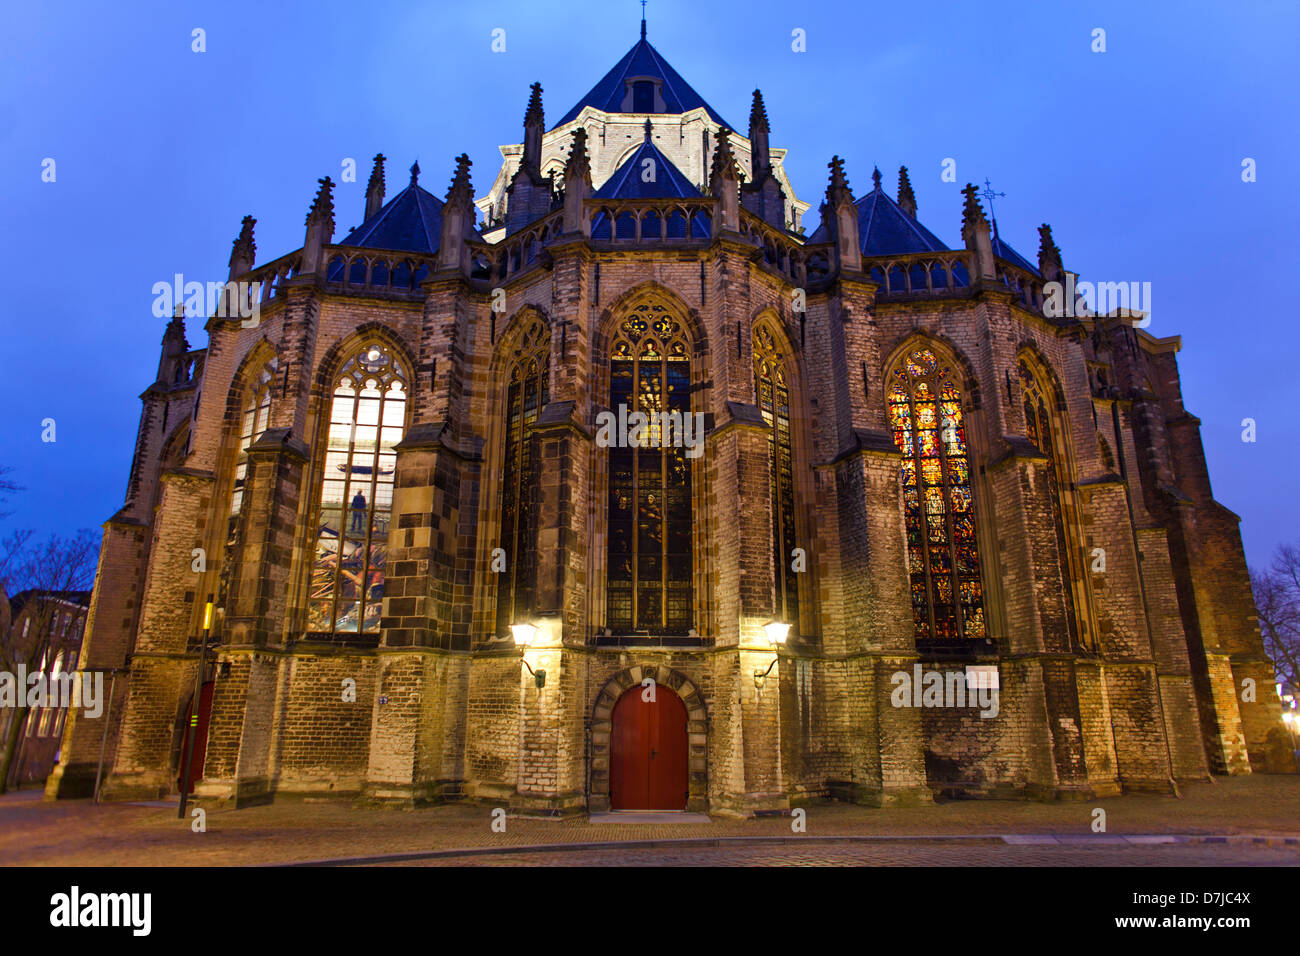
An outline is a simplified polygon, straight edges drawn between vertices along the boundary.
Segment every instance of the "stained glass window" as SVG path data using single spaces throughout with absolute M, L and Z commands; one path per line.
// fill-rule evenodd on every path
M 1061 585 L 1065 603 L 1068 633 L 1072 647 L 1078 646 L 1078 617 L 1071 570 L 1072 554 L 1069 546 L 1064 517 L 1063 487 L 1067 486 L 1066 473 L 1062 466 L 1042 383 L 1023 359 L 1018 366 L 1026 425 L 1026 436 L 1050 459 L 1046 472 L 1049 497 L 1053 514 Z
M 646 304 L 636 308 L 617 330 L 611 349 L 610 378 L 610 409 L 621 419 L 620 408 L 656 416 L 654 424 L 642 430 L 638 444 L 627 447 L 612 441 L 609 451 L 608 556 L 605 625 L 612 630 L 685 633 L 693 626 L 691 470 L 686 448 L 676 441 L 670 442 L 661 427 L 659 413 L 690 415 L 690 345 L 681 323 L 662 305 Z
M 407 375 L 401 364 L 386 346 L 373 343 L 346 361 L 334 381 L 317 519 L 315 523 L 316 543 L 309 590 L 308 631 L 331 633 L 378 633 L 384 588 L 384 572 L 396 460 L 395 446 L 402 438 L 405 421 Z
M 910 352 L 889 377 L 889 412 L 895 443 L 904 456 L 902 478 L 908 551 L 909 582 L 916 640 L 983 639 L 987 636 L 966 431 L 956 375 L 927 348 Z
M 754 358 L 755 384 L 759 407 L 768 426 L 769 469 L 776 594 L 776 616 L 797 630 L 799 615 L 798 574 L 792 568 L 792 552 L 797 546 L 789 392 L 787 382 L 785 361 L 770 330 L 760 325 L 754 329 Z
M 531 432 L 548 397 L 548 369 L 549 333 L 544 323 L 535 318 L 525 330 L 513 354 L 507 378 L 506 414 L 501 496 L 501 547 L 505 554 L 505 568 L 497 577 L 497 633 L 508 636 L 510 625 L 523 619 L 533 606 L 537 547 L 538 483 L 536 479 L 537 462 Z

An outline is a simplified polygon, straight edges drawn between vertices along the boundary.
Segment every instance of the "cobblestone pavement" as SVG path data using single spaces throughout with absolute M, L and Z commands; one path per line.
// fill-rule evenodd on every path
M 207 808 L 205 832 L 193 833 L 190 819 L 177 820 L 176 804 L 92 804 L 87 801 L 44 801 L 39 790 L 0 796 L 0 865 L 112 866 L 123 865 L 221 866 L 332 860 L 462 849 L 727 837 L 792 837 L 791 820 L 780 817 L 667 825 L 620 823 L 593 826 L 582 817 L 561 820 L 509 817 L 505 833 L 493 832 L 491 806 L 461 804 L 409 811 L 355 807 L 350 801 L 278 803 L 238 810 Z M 1094 807 L 1106 809 L 1107 837 L 1136 834 L 1300 836 L 1300 776 L 1259 775 L 1184 786 L 1182 799 L 1150 793 L 1079 802 L 954 801 L 919 807 L 875 809 L 830 802 L 808 804 L 806 822 L 809 837 L 968 838 L 966 843 L 924 846 L 824 844 L 811 848 L 767 844 L 713 853 L 716 862 L 737 858 L 748 865 L 769 858 L 795 862 L 806 852 L 820 860 L 881 861 L 913 854 L 918 864 L 931 853 L 943 855 L 946 866 L 971 851 L 1000 860 L 1082 865 L 1079 861 L 1166 860 L 1192 865 L 1203 858 L 1221 863 L 1237 858 L 1275 864 L 1297 863 L 1295 848 L 1230 844 L 1128 847 L 1117 844 L 1004 846 L 1000 834 L 1045 835 L 1090 841 Z M 701 847 L 665 850 L 692 859 L 705 855 Z M 526 853 L 508 865 L 532 865 L 545 860 Z M 668 865 L 660 851 L 645 851 L 653 865 Z M 995 844 L 974 844 L 970 836 L 1000 837 Z M 591 865 L 595 857 L 579 854 L 578 864 Z M 626 847 L 614 854 L 644 850 Z
M 401 866 L 499 866 L 507 867 L 552 866 L 615 867 L 714 866 L 1013 866 L 1126 866 L 1300 866 L 1300 848 L 1221 844 L 1175 844 L 1156 846 L 1081 846 L 1059 845 L 1013 846 L 998 844 L 955 844 L 949 842 L 901 844 L 823 844 L 804 848 L 794 845 L 769 846 L 641 848 L 501 854 L 406 862 Z

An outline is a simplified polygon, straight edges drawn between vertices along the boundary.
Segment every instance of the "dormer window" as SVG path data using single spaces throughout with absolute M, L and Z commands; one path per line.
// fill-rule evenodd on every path
M 662 80 L 656 77 L 642 77 L 630 77 L 625 80 L 625 93 L 620 109 L 626 113 L 663 113 L 668 110 L 662 95 Z
M 649 113 L 654 112 L 654 85 L 650 80 L 636 81 L 632 86 L 633 100 L 632 112 L 639 113 Z

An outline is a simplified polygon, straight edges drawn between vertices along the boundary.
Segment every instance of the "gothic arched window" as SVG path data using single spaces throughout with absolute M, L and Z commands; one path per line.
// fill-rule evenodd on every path
M 797 630 L 799 618 L 798 574 L 794 571 L 792 551 L 796 546 L 795 502 L 789 392 L 785 361 L 771 332 L 761 325 L 754 329 L 754 362 L 755 384 L 759 408 L 768 427 L 769 471 L 775 577 L 775 616 Z
M 649 416 L 648 426 L 640 431 L 636 443 L 622 441 L 624 430 L 620 423 L 609 450 L 608 561 L 606 592 L 606 627 L 617 630 L 683 633 L 693 627 L 691 467 L 679 425 L 691 414 L 690 385 L 690 344 L 681 323 L 662 305 L 645 304 L 635 308 L 615 332 L 610 355 L 610 410 L 622 424 L 633 411 Z M 702 441 L 703 435 L 692 434 L 692 441 Z
M 227 547 L 233 544 L 247 476 L 247 449 L 268 428 L 271 403 L 271 388 L 277 369 L 277 360 L 272 356 L 251 380 L 248 386 L 240 420 L 240 434 L 227 529 Z
M 1021 360 L 1018 365 L 1027 437 L 1049 459 L 1046 473 L 1049 498 L 1053 514 L 1061 584 L 1066 610 L 1065 614 L 1071 646 L 1078 647 L 1078 602 L 1072 569 L 1076 553 L 1069 545 L 1069 537 L 1066 531 L 1064 489 L 1069 486 L 1068 476 L 1057 441 L 1057 434 L 1049 411 L 1042 379 L 1032 370 L 1026 361 Z
M 406 373 L 391 349 L 372 343 L 348 359 L 334 378 L 316 527 L 316 543 L 309 590 L 308 631 L 331 633 L 378 633 L 382 605 L 387 541 L 396 459 L 394 447 L 403 436 L 406 402 Z
M 927 348 L 910 351 L 889 376 L 889 412 L 895 443 L 904 456 L 902 471 L 911 598 L 916 640 L 984 639 L 987 635 L 984 609 L 967 438 L 956 375 Z
M 498 574 L 497 610 L 497 632 L 508 635 L 508 627 L 530 613 L 533 604 L 537 551 L 537 518 L 538 502 L 537 461 L 530 433 L 549 397 L 548 370 L 549 332 L 541 320 L 533 320 L 514 351 L 507 378 L 505 433 L 501 496 L 501 548 L 504 552 L 504 570 Z

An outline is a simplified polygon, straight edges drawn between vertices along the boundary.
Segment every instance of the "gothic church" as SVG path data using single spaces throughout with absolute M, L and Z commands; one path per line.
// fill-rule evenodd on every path
M 1046 224 L 1033 262 L 1000 238 L 968 185 L 955 249 L 922 224 L 906 167 L 889 193 L 878 170 L 856 197 L 843 160 L 834 157 L 811 233 L 757 90 L 743 137 L 642 37 L 549 129 L 538 84 L 492 186 L 476 200 L 468 157 L 458 157 L 444 198 L 425 189 L 418 165 L 391 199 L 384 156 L 375 157 L 361 225 L 335 241 L 333 182 L 321 179 L 299 249 L 257 265 L 251 216 L 234 242 L 229 279 L 254 284 L 257 320 L 210 316 L 203 348 L 191 348 L 181 311 L 164 330 L 157 379 L 147 387 L 125 503 L 107 522 L 80 666 L 119 670 L 106 719 L 70 715 L 49 796 L 89 795 L 101 766 L 105 798 L 152 798 L 177 791 L 190 717 L 198 727 L 192 781 L 196 800 L 229 805 L 320 795 L 410 805 L 458 799 L 554 816 L 615 808 L 750 814 L 825 796 L 874 805 L 965 795 L 1047 798 L 1171 789 L 1178 780 L 1269 769 L 1265 738 L 1278 721 L 1235 515 L 1213 500 L 1196 417 L 1181 402 L 1176 337 L 1158 338 L 1120 316 L 1048 317 L 1045 285 L 1068 276 Z M 931 671 L 997 690 L 997 711 L 897 694 L 901 682 Z M 601 440 L 602 412 L 649 423 L 624 441 Z M 673 438 L 696 415 L 702 425 L 693 448 Z M 1237 692 L 1247 677 L 1259 684 L 1258 701 Z

